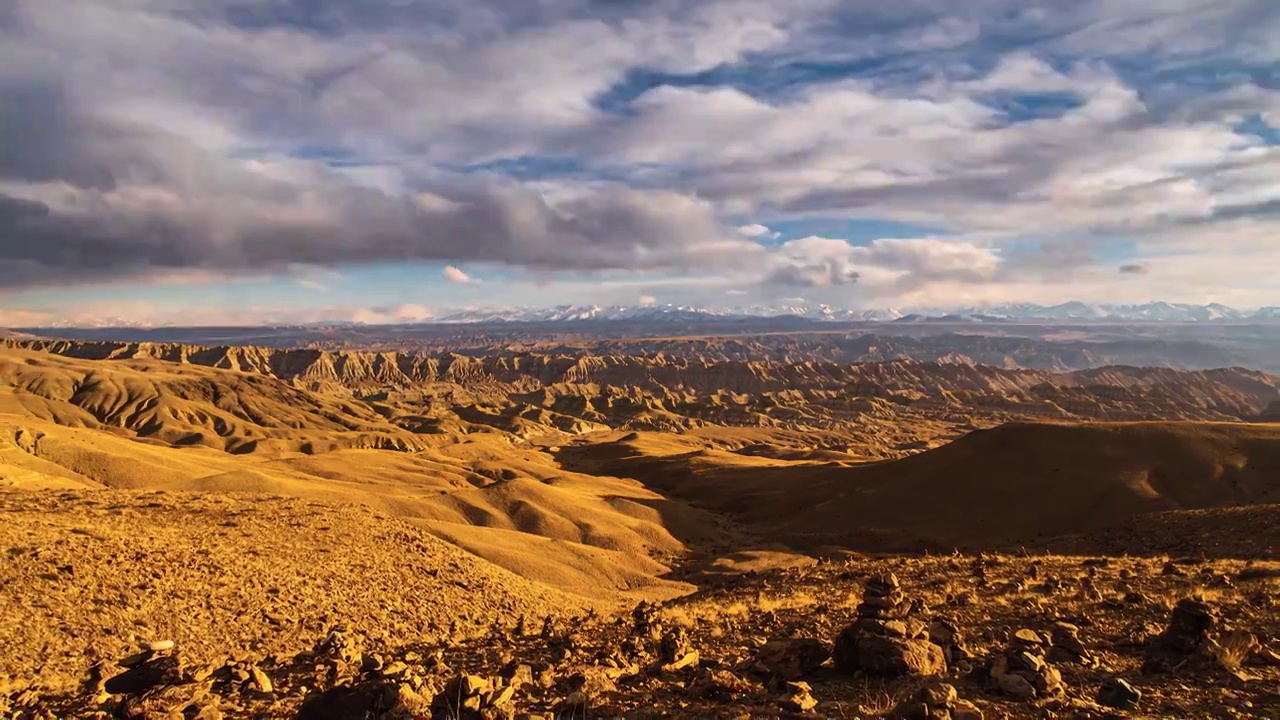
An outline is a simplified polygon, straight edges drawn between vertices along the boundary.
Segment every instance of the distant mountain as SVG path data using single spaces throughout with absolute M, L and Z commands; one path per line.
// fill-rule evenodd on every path
M 549 308 L 520 308 L 500 310 L 468 310 L 446 313 L 431 320 L 442 323 L 618 321 L 686 322 L 713 319 L 737 319 L 793 317 L 820 322 L 1010 322 L 1023 321 L 1048 322 L 1198 322 L 1280 321 L 1280 307 L 1271 307 L 1252 312 L 1238 310 L 1217 303 L 1202 305 L 1156 302 L 1134 305 L 1108 305 L 1073 301 L 1050 306 L 1023 303 L 980 307 L 919 309 L 906 313 L 893 309 L 861 309 L 837 308 L 827 305 L 752 305 L 734 308 L 711 308 L 682 305 L 601 306 L 561 306 Z
M 797 324 L 839 322 L 898 323 L 1105 323 L 1153 322 L 1186 323 L 1239 322 L 1280 323 L 1280 306 L 1267 307 L 1254 311 L 1243 311 L 1215 303 L 1203 305 L 1156 302 L 1133 305 L 1108 305 L 1072 301 L 1050 306 L 1025 303 L 970 307 L 913 308 L 904 312 L 892 308 L 876 309 L 838 308 L 829 305 L 761 304 L 727 308 L 686 305 L 568 305 L 540 308 L 472 308 L 449 310 L 404 325 L 617 322 L 648 323 L 716 323 L 758 320 L 793 321 Z M 143 327 L 123 320 L 105 319 L 91 325 L 56 323 L 46 328 L 111 329 Z M 310 328 L 362 326 L 367 323 L 336 320 L 295 326 L 274 326 L 284 328 Z M 39 334 L 42 328 L 14 328 L 10 333 L 26 330 Z M 248 328 L 238 328 L 233 334 L 241 335 Z
M 1264 308 L 1254 312 L 1243 311 L 1216 303 L 1203 305 L 1159 302 L 1131 305 L 1090 304 L 1078 300 L 1057 305 L 1045 306 L 1030 304 L 1017 304 L 959 309 L 941 309 L 918 312 L 929 319 L 961 317 L 976 320 L 1002 319 L 1012 321 L 1061 322 L 1227 322 L 1280 320 L 1280 308 Z

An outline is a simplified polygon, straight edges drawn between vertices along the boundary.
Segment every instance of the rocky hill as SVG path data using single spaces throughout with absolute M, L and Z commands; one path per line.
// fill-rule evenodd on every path
M 902 406 L 967 408 L 978 414 L 1006 413 L 1103 419 L 1252 419 L 1280 397 L 1278 377 L 1239 368 L 1197 371 L 1115 366 L 1068 373 L 1000 368 L 964 363 L 928 363 L 905 360 L 856 364 L 810 361 L 707 360 L 665 355 L 585 355 L 498 352 L 480 357 L 458 354 L 301 350 L 233 346 L 213 347 L 144 343 L 99 343 L 8 340 L 9 347 L 83 359 L 148 360 L 238 371 L 278 379 L 308 390 L 345 390 L 365 394 L 389 390 L 461 390 L 488 401 L 516 399 L 592 423 L 617 425 L 613 412 L 593 412 L 617 402 L 626 420 L 628 400 L 659 416 L 697 416 L 699 407 L 709 405 L 740 411 L 749 424 L 769 423 L 776 405 L 790 405 L 803 415 L 810 409 L 835 409 L 854 398 L 885 399 Z M 828 412 L 816 410 L 812 427 L 840 421 Z M 803 419 L 783 418 L 796 426 L 805 426 Z

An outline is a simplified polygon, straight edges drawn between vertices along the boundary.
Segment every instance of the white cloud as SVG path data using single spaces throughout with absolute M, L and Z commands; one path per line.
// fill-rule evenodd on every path
M 747 237 L 754 238 L 766 238 L 773 239 L 779 237 L 780 233 L 773 231 L 767 226 L 759 224 L 748 224 L 737 228 L 738 232 Z
M 295 280 L 295 283 L 300 287 L 311 290 L 318 291 L 326 291 L 330 289 L 327 285 L 317 280 L 309 278 L 300 278 Z
M 358 309 L 351 313 L 351 318 L 353 322 L 364 324 L 391 324 L 421 322 L 431 320 L 435 316 L 429 308 L 416 304 L 403 304 L 392 307 L 375 307 Z
M 476 282 L 474 278 L 454 265 L 445 266 L 442 272 L 444 278 L 449 282 L 462 284 Z

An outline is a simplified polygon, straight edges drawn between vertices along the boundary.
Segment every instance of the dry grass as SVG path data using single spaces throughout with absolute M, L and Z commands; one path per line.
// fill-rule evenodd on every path
M 881 681 L 873 684 L 869 679 L 863 678 L 860 699 L 858 706 L 859 712 L 871 717 L 885 717 L 896 707 L 898 700 L 888 685 Z

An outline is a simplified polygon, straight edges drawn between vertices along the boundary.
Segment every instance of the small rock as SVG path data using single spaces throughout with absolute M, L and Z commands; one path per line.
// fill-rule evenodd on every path
M 661 671 L 665 673 L 670 673 L 679 671 L 697 665 L 700 659 L 700 655 L 698 651 L 694 650 L 689 652 L 672 662 L 661 665 Z
M 398 677 L 406 673 L 409 668 L 406 663 L 399 661 L 395 661 L 385 666 L 380 670 L 380 674 L 384 677 L 393 678 Z
M 1036 689 L 1029 681 L 1020 674 L 1012 673 L 1007 673 L 997 677 L 996 681 L 1001 692 L 1012 697 L 1022 699 L 1034 699 L 1036 696 Z
M 915 695 L 915 699 L 932 707 L 949 708 L 958 698 L 958 693 L 955 687 L 946 683 L 939 683 L 921 688 Z
M 692 649 L 687 632 L 682 628 L 677 628 L 663 635 L 659 644 L 659 658 L 664 663 L 673 663 L 690 653 Z
M 1035 631 L 1028 629 L 1019 629 L 1014 632 L 1013 639 L 1021 644 L 1029 646 L 1039 646 L 1044 644 L 1044 640 Z
M 1136 709 L 1142 697 L 1141 692 L 1123 679 L 1112 677 L 1103 682 L 1095 699 L 1098 704 L 1123 710 L 1131 711 Z
M 810 638 L 796 638 L 784 640 L 773 640 L 766 643 L 757 653 L 756 663 L 767 672 L 789 680 L 798 680 L 811 673 L 823 664 L 830 656 L 830 652 L 826 644 L 818 640 Z
M 511 687 L 520 688 L 534 683 L 532 667 L 527 664 L 520 663 L 513 661 L 505 666 L 500 672 L 500 676 L 504 678 Z
M 261 693 L 273 693 L 273 685 L 269 677 L 266 673 L 256 666 L 250 666 L 249 671 L 253 688 Z
M 582 692 L 574 692 L 555 705 L 554 711 L 557 718 L 563 717 L 567 718 L 574 717 L 581 717 L 585 718 L 591 707 L 591 698 Z
M 817 700 L 811 695 L 811 688 L 807 683 L 800 681 L 787 682 L 785 694 L 780 703 L 784 709 L 794 712 L 808 712 L 817 706 Z
M 140 643 L 142 649 L 153 653 L 157 653 L 172 650 L 175 646 L 174 640 L 157 640 Z

